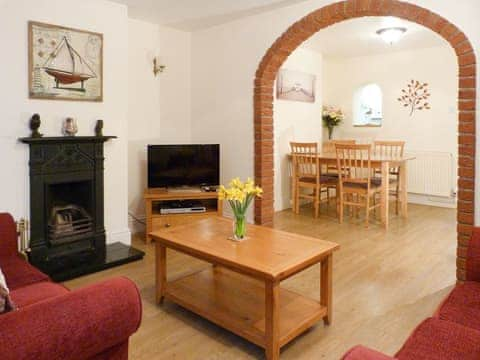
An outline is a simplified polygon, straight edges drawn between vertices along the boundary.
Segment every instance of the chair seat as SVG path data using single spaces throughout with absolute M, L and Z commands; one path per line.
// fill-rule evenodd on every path
M 330 176 L 325 175 L 321 175 L 320 178 L 320 183 L 322 184 L 331 183 L 332 181 L 337 182 L 338 180 L 338 178 L 334 178 Z M 310 177 L 302 177 L 297 180 L 301 183 L 305 183 L 314 184 L 316 183 L 316 178 Z
M 371 179 L 372 182 L 379 185 L 380 186 L 381 186 L 382 180 L 380 177 L 375 177 Z M 389 178 L 389 184 L 393 184 L 397 182 L 396 179 Z
M 338 173 L 332 173 L 328 172 L 323 175 L 325 176 L 338 179 L 339 176 Z
M 365 189 L 366 191 L 367 187 L 368 187 L 366 182 L 364 183 L 348 182 L 344 182 L 343 185 L 344 188 L 352 188 Z M 370 187 L 373 188 L 377 188 L 381 186 L 381 179 L 380 181 L 376 181 L 376 179 L 371 179 L 370 182 Z

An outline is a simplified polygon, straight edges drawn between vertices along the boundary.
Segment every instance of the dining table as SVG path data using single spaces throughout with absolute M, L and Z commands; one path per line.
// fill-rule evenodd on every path
M 392 168 L 398 168 L 399 172 L 399 194 L 401 206 L 399 210 L 400 214 L 404 219 L 408 218 L 408 210 L 407 167 L 407 162 L 415 159 L 415 156 L 405 155 L 401 156 L 385 154 L 376 154 L 374 153 L 370 155 L 371 168 L 380 170 L 381 178 L 381 197 L 380 202 L 381 222 L 385 229 L 388 229 L 389 223 L 389 204 L 390 182 L 390 173 Z M 333 166 L 337 166 L 337 156 L 335 152 L 320 152 L 317 154 L 320 167 L 325 166 L 329 167 Z M 295 188 L 294 181 L 292 181 L 291 190 L 292 199 L 295 199 Z M 291 175 L 292 179 L 296 179 L 296 169 L 292 165 Z M 292 154 L 288 155 L 290 162 L 292 159 Z

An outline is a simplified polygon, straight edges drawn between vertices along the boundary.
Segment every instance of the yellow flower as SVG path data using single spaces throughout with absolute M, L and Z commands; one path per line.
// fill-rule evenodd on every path
M 240 204 L 244 203 L 247 199 L 249 197 L 255 196 L 260 197 L 263 192 L 261 188 L 255 185 L 253 179 L 249 178 L 244 183 L 238 178 L 233 178 L 229 184 L 229 188 L 226 188 L 222 185 L 219 187 L 218 192 L 219 199 L 222 200 L 234 201 L 240 203 Z

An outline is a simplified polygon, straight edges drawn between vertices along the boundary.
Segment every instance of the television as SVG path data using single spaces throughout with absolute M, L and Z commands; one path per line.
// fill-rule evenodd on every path
M 196 144 L 192 145 L 148 145 L 148 188 L 154 188 L 192 186 L 215 186 L 219 184 L 220 148 L 219 144 Z

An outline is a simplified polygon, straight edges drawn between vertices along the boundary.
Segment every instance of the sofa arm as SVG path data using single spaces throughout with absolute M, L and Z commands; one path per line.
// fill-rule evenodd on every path
M 395 358 L 385 355 L 377 351 L 368 348 L 361 345 L 357 345 L 348 351 L 342 358 L 342 360 L 394 360 Z
M 16 256 L 18 253 L 17 231 L 15 222 L 12 216 L 8 213 L 0 213 L 0 257 L 9 256 Z
M 1 315 L 0 340 L 0 351 L 2 360 L 13 360 L 32 359 L 39 360 L 72 359 L 88 359 L 126 341 L 139 327 L 141 320 L 141 301 L 137 288 L 133 282 L 125 278 L 115 278 L 25 307 L 17 311 Z
M 480 228 L 476 226 L 473 230 L 471 238 L 468 245 L 466 264 L 466 279 L 469 281 L 480 281 Z

